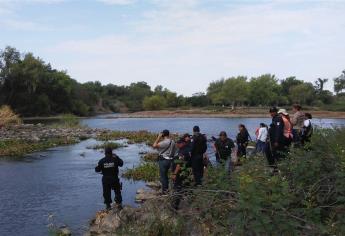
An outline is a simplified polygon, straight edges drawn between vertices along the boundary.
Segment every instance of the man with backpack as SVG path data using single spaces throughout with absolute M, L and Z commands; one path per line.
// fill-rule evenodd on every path
M 193 135 L 191 145 L 191 162 L 193 174 L 196 186 L 201 185 L 204 172 L 204 154 L 206 153 L 207 149 L 207 140 L 205 136 L 206 135 L 201 134 L 199 126 L 194 126 L 193 129 Z
M 172 161 L 175 155 L 176 150 L 175 145 L 175 141 L 170 138 L 170 134 L 169 130 L 163 130 L 163 132 L 159 134 L 159 135 L 153 145 L 153 148 L 157 149 L 159 153 L 159 164 L 160 180 L 162 187 L 162 194 L 166 194 L 169 188 L 169 182 L 168 173 L 171 166 Z

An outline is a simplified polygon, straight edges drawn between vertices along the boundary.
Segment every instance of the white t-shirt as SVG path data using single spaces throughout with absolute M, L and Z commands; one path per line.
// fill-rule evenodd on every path
M 312 122 L 308 119 L 307 118 L 304 122 L 304 127 L 309 127 L 311 123 Z
M 266 142 L 267 138 L 268 132 L 266 127 L 262 127 L 260 128 L 259 129 L 258 135 L 257 139 L 263 142 Z

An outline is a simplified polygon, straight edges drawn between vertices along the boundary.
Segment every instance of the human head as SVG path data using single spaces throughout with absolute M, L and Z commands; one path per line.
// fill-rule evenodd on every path
M 269 111 L 269 112 L 272 118 L 273 117 L 276 115 L 277 115 L 278 109 L 275 107 L 271 107 Z
M 243 124 L 241 124 L 238 126 L 240 131 L 242 131 L 246 129 L 245 125 Z
M 183 135 L 183 138 L 185 142 L 190 142 L 191 141 L 191 137 L 190 134 L 187 133 Z
M 165 138 L 165 137 L 169 137 L 170 133 L 169 130 L 166 129 L 162 131 L 162 137 Z
M 179 138 L 179 139 L 176 143 L 177 148 L 182 148 L 186 143 L 185 139 L 186 138 L 183 137 Z
M 200 131 L 200 130 L 199 126 L 194 126 L 193 129 L 194 134 L 195 133 L 199 133 Z
M 219 135 L 219 136 L 221 140 L 225 140 L 227 137 L 227 133 L 225 131 L 221 131 Z
M 110 147 L 105 147 L 105 156 L 108 157 L 112 157 L 113 153 L 112 152 L 112 148 Z
M 308 119 L 312 119 L 312 115 L 309 113 L 305 113 L 305 117 Z
M 289 116 L 288 111 L 287 113 L 286 109 L 279 109 L 278 114 L 280 114 L 284 116 Z
M 260 123 L 260 127 L 265 127 L 267 126 L 263 123 Z
M 293 111 L 296 112 L 301 110 L 302 109 L 301 105 L 297 104 L 294 104 L 292 107 Z

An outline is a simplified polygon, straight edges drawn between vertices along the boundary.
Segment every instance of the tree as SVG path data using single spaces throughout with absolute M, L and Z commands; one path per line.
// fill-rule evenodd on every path
M 166 101 L 164 97 L 158 95 L 154 95 L 150 97 L 145 97 L 144 101 L 143 102 L 143 106 L 145 110 L 160 110 L 166 107 Z
M 267 75 L 262 75 L 256 78 L 252 78 L 250 82 L 249 81 L 250 90 L 250 94 L 249 99 L 251 104 L 254 105 L 278 105 L 279 99 L 279 95 L 280 87 L 278 83 L 278 79 L 276 79 L 274 75 L 266 74 Z
M 222 98 L 229 104 L 232 104 L 233 108 L 236 105 L 242 104 L 247 101 L 248 101 L 249 91 L 249 87 L 247 82 L 247 78 L 242 76 L 237 76 L 239 77 L 233 77 L 226 80 L 225 81 L 221 93 Z
M 222 91 L 224 84 L 224 79 L 222 79 L 217 81 L 211 82 L 207 89 L 207 96 L 211 99 L 212 103 L 218 105 L 222 105 L 226 102 L 223 96 L 222 95 Z
M 290 88 L 297 85 L 299 85 L 305 83 L 301 80 L 296 79 L 296 77 L 292 76 L 291 77 L 287 77 L 287 78 L 281 81 L 281 89 L 282 95 L 287 96 L 288 96 L 290 92 Z
M 314 88 L 319 92 L 317 93 L 321 93 L 322 92 L 324 88 L 324 84 L 329 80 L 327 79 L 323 79 L 319 78 L 314 82 L 315 84 Z
M 304 83 L 291 87 L 290 89 L 290 93 L 289 97 L 292 102 L 295 103 L 310 105 L 313 100 L 314 100 L 315 90 L 312 84 L 310 83 Z
M 334 90 L 336 94 L 337 94 L 341 93 L 344 89 L 345 91 L 345 69 L 340 76 L 334 79 Z

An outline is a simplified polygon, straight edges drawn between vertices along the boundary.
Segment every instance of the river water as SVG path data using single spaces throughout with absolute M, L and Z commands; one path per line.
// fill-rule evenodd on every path
M 60 225 L 64 224 L 68 226 L 75 235 L 82 235 L 91 219 L 97 211 L 104 208 L 102 196 L 101 175 L 94 173 L 94 167 L 102 156 L 102 152 L 86 148 L 99 143 L 95 140 L 90 139 L 74 145 L 53 148 L 43 152 L 34 153 L 22 158 L 4 158 L 0 160 L 0 236 L 15 235 L 48 235 L 48 224 Z M 238 124 L 244 123 L 252 135 L 260 122 L 269 123 L 270 119 L 254 118 L 148 118 L 141 119 L 131 118 L 105 119 L 101 117 L 82 120 L 82 124 L 95 128 L 106 128 L 116 130 L 146 130 L 158 132 L 164 129 L 169 129 L 173 132 L 183 133 L 190 132 L 194 125 L 199 125 L 202 132 L 210 136 L 215 136 L 222 130 L 227 131 L 232 138 L 236 135 Z M 115 151 L 119 156 L 123 158 L 125 165 L 121 170 L 132 167 L 140 162 L 140 152 L 149 150 L 145 145 L 130 145 Z M 124 187 L 123 194 L 124 204 L 135 205 L 134 200 L 136 190 L 145 185 L 142 181 L 133 182 L 122 179 Z M 328 127 L 345 125 L 345 119 L 314 119 L 313 123 L 324 127 Z

